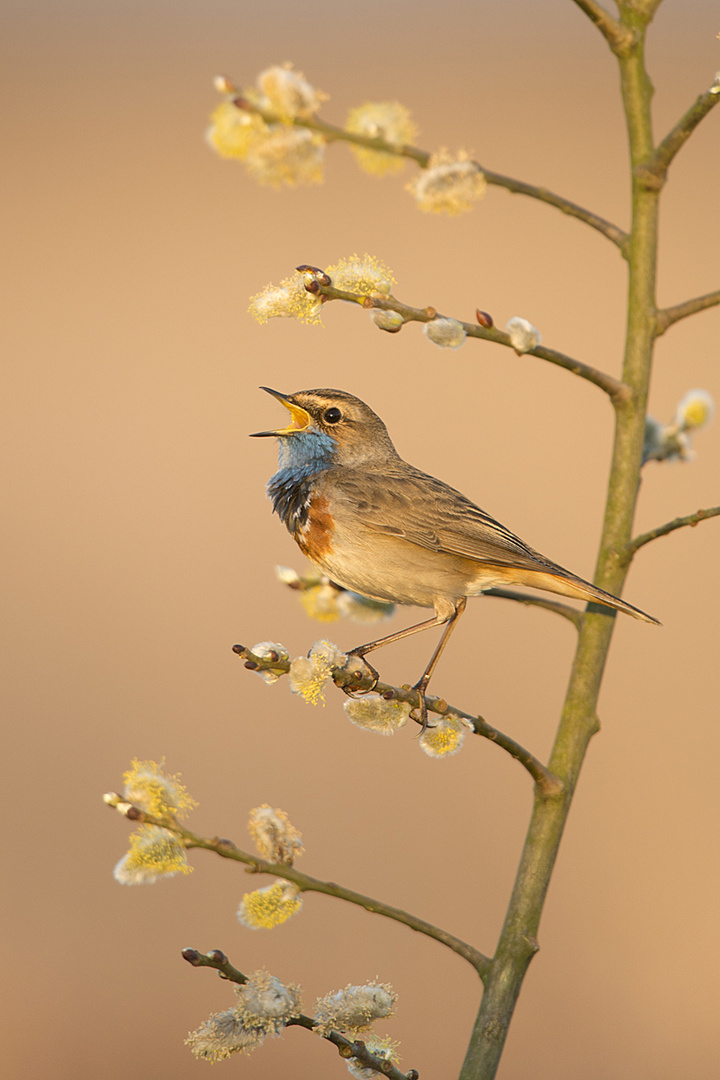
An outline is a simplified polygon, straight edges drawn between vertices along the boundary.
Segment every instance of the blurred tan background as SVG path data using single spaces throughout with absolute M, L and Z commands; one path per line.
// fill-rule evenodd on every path
M 400 180 L 361 175 L 345 146 L 330 148 L 325 186 L 278 192 L 257 187 L 237 164 L 219 161 L 202 142 L 220 71 L 247 85 L 268 64 L 290 60 L 331 97 L 322 115 L 340 124 L 352 104 L 398 98 L 414 112 L 423 148 L 465 147 L 490 168 L 547 186 L 627 226 L 626 152 L 614 61 L 573 3 L 334 4 L 117 3 L 9 4 L 3 58 L 5 247 L 9 247 L 4 302 L 7 625 L 4 682 L 4 1075 L 22 1078 L 206 1076 L 182 1043 L 187 1031 L 234 1000 L 227 984 L 182 962 L 181 947 L 221 948 L 247 972 L 262 966 L 305 987 L 305 999 L 378 975 L 398 988 L 401 1008 L 386 1030 L 402 1042 L 403 1066 L 438 1079 L 457 1075 L 480 997 L 474 972 L 438 944 L 322 897 L 308 896 L 302 914 L 274 932 L 244 930 L 233 915 L 242 892 L 265 883 L 206 853 L 193 853 L 193 876 L 129 890 L 115 883 L 111 869 L 126 849 L 127 825 L 101 805 L 133 756 L 166 760 L 200 802 L 190 824 L 247 846 L 247 810 L 263 801 L 285 809 L 306 839 L 302 868 L 404 907 L 493 952 L 532 804 L 529 777 L 497 748 L 477 738 L 447 762 L 425 758 L 408 729 L 385 741 L 349 725 L 338 693 L 317 709 L 245 672 L 230 646 L 275 638 L 299 655 L 324 634 L 346 649 L 371 636 L 363 626 L 313 624 L 274 578 L 274 564 L 304 564 L 263 495 L 276 449 L 246 436 L 278 421 L 277 406 L 256 388 L 337 386 L 362 396 L 383 416 L 403 457 L 456 485 L 543 552 L 587 577 L 593 572 L 609 456 L 612 413 L 602 393 L 556 368 L 479 341 L 441 352 L 410 325 L 399 335 L 378 334 L 361 311 L 332 304 L 321 329 L 278 320 L 260 328 L 246 313 L 248 297 L 304 261 L 323 266 L 353 252 L 373 252 L 394 268 L 400 298 L 467 319 L 479 305 L 501 325 L 520 314 L 541 328 L 544 342 L 618 374 L 622 347 L 625 271 L 616 250 L 595 233 L 542 205 L 492 188 L 473 213 L 454 220 L 419 214 Z M 663 620 L 660 631 L 619 617 L 600 706 L 602 732 L 592 743 L 541 925 L 541 947 L 519 1001 L 501 1073 L 504 1080 L 717 1077 L 718 853 L 718 523 L 711 521 L 647 546 L 630 574 L 626 597 Z M 473 601 L 436 677 L 435 691 L 482 714 L 544 757 L 549 752 L 573 648 L 573 630 L 554 616 L 495 600 Z M 678 159 L 664 197 L 659 302 L 667 305 L 718 287 L 720 141 L 717 114 L 705 121 Z M 720 69 L 717 8 L 710 2 L 666 0 L 650 39 L 657 133 L 662 136 Z M 700 385 L 719 397 L 717 308 L 677 325 L 659 342 L 650 411 L 667 421 L 685 390 Z M 719 501 L 720 427 L 699 434 L 694 464 L 647 467 L 638 510 L 638 531 Z M 297 1031 L 217 1070 L 254 1079 L 346 1075 L 333 1050 Z M 414 639 L 381 654 L 383 676 L 413 682 L 427 660 L 430 640 Z M 399 611 L 389 629 L 409 624 L 417 612 Z

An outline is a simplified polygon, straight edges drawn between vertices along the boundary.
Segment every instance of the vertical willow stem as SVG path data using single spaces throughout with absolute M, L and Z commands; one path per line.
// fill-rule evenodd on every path
M 565 701 L 549 767 L 566 784 L 562 795 L 545 796 L 537 791 L 529 828 L 507 914 L 459 1080 L 490 1080 L 495 1076 L 512 1014 L 528 965 L 538 948 L 537 935 L 542 909 L 563 830 L 589 741 L 598 728 L 596 707 L 616 616 L 589 610 L 580 632 Z M 621 5 L 621 24 L 632 44 L 617 53 L 629 144 L 632 175 L 632 226 L 628 256 L 628 304 L 623 380 L 634 392 L 629 400 L 615 402 L 616 426 L 605 514 L 595 582 L 611 592 L 620 592 L 627 569 L 617 555 L 630 539 L 639 481 L 646 406 L 655 333 L 655 292 L 658 206 L 661 183 L 643 173 L 642 166 L 653 150 L 650 108 L 652 89 L 644 67 L 644 34 L 649 17 L 627 2 Z

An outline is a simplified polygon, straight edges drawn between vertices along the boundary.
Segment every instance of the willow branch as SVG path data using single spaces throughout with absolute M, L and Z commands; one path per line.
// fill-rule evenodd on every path
M 211 851 L 222 857 L 249 866 L 249 872 L 269 874 L 294 883 L 301 892 L 315 892 L 341 899 L 400 923 L 441 943 L 469 962 L 474 967 L 481 979 L 485 979 L 492 961 L 473 946 L 444 930 L 408 912 L 332 882 L 324 881 L 303 873 L 291 865 L 272 862 L 238 848 L 231 840 L 217 837 L 207 838 L 196 834 L 172 818 L 155 817 L 115 793 L 110 793 L 103 798 L 106 803 L 133 821 L 159 826 L 176 835 L 187 850 L 196 848 Z
M 694 527 L 704 520 L 720 515 L 720 505 L 711 508 L 701 509 L 692 514 L 677 518 L 667 523 L 638 536 L 629 542 L 626 549 L 625 559 L 628 563 L 638 550 L 646 544 L 685 526 Z
M 675 323 L 698 312 L 702 311 L 720 304 L 720 289 L 713 292 L 689 300 L 674 306 L 659 310 L 656 319 L 656 336 L 660 336 L 671 326 Z
M 488 184 L 501 187 L 514 194 L 522 194 L 551 206 L 565 214 L 581 221 L 602 234 L 625 254 L 627 249 L 628 234 L 612 223 L 571 201 L 543 187 L 530 184 L 492 171 L 475 162 L 483 174 Z M 292 124 L 319 133 L 327 142 L 344 142 L 398 157 L 403 157 L 414 161 L 422 168 L 427 168 L 431 158 L 431 153 L 408 144 L 391 143 L 380 137 L 373 137 L 351 132 L 315 117 L 293 117 Z M 257 114 L 269 125 L 288 121 L 269 110 L 259 107 L 241 96 L 237 96 L 232 101 L 238 108 Z
M 470 714 L 450 705 L 443 699 L 431 696 L 426 696 L 427 711 L 442 717 L 466 721 L 472 725 L 474 733 L 495 743 L 507 752 L 530 773 L 540 793 L 545 796 L 555 796 L 563 791 L 563 783 L 551 772 L 529 751 L 509 736 L 490 725 L 483 717 Z M 360 673 L 353 665 L 351 671 L 345 666 L 332 669 L 331 677 L 338 687 L 353 694 L 375 692 L 388 700 L 397 700 L 408 704 L 414 709 L 420 709 L 420 697 L 415 689 L 408 687 L 399 687 L 376 680 L 369 672 Z M 247 662 L 245 666 L 250 670 L 256 671 L 269 670 L 276 674 L 286 674 L 290 668 L 290 661 L 282 658 L 273 659 L 261 657 L 242 645 L 235 645 L 232 650 Z
M 616 246 L 624 257 L 626 256 L 629 237 L 626 232 L 607 220 L 544 187 L 533 185 L 486 169 L 480 163 L 476 163 L 489 184 L 504 188 L 512 194 L 522 194 L 541 201 L 567 215 L 581 221 L 602 234 Z
M 652 155 L 638 166 L 635 173 L 643 180 L 653 178 L 660 184 L 664 183 L 669 165 L 703 118 L 720 102 L 720 83 L 718 79 L 708 90 L 701 94 L 657 147 Z
M 210 967 L 218 971 L 221 978 L 243 986 L 249 978 L 232 965 L 225 954 L 220 950 L 215 949 L 204 954 L 193 948 L 189 947 L 182 950 L 181 954 L 185 960 L 195 967 Z
M 531 355 L 560 367 L 590 382 L 600 388 L 616 403 L 626 402 L 631 396 L 630 388 L 623 382 L 604 372 L 556 350 L 539 344 L 522 355 Z M 313 282 L 313 291 L 329 300 L 342 300 L 356 303 L 368 309 L 374 308 L 399 312 L 407 323 L 413 321 L 427 323 L 438 317 L 451 317 L 442 315 L 432 306 L 421 308 L 412 307 L 393 296 L 369 296 L 338 289 L 331 285 L 324 285 L 319 282 Z M 493 326 L 487 327 L 455 319 L 463 328 L 467 336 L 486 340 L 513 349 L 509 334 Z
M 598 28 L 608 42 L 613 52 L 619 54 L 627 49 L 633 43 L 634 35 L 629 29 L 621 27 L 619 23 L 599 4 L 592 0 L 573 0 L 576 4 Z
M 419 1073 L 414 1069 L 405 1074 L 385 1059 L 379 1058 L 372 1054 L 361 1040 L 352 1041 L 334 1030 L 320 1035 L 335 1046 L 344 1059 L 354 1058 L 364 1067 L 375 1070 L 379 1076 L 387 1076 L 394 1080 L 418 1080 Z M 218 971 L 220 977 L 242 986 L 248 981 L 248 977 L 232 965 L 225 954 L 220 950 L 212 950 L 205 955 L 193 948 L 184 948 L 181 954 L 185 960 L 195 967 L 209 967 Z M 305 1014 L 299 1014 L 286 1021 L 285 1027 L 298 1026 L 313 1032 L 318 1022 Z

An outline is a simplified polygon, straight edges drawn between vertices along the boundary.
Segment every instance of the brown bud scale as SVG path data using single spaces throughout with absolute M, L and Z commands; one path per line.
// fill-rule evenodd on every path
M 331 279 L 322 269 L 308 264 L 302 264 L 296 267 L 296 271 L 303 273 L 310 273 L 316 276 L 319 283 L 323 285 L 327 286 L 332 284 Z

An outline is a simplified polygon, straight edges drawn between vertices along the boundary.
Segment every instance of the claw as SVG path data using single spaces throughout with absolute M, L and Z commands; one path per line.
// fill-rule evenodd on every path
M 379 673 L 365 658 L 361 649 L 355 649 L 348 652 L 348 657 L 354 656 L 360 659 L 367 671 L 373 679 L 373 685 L 367 689 L 360 690 L 353 687 L 342 687 L 347 696 L 354 698 L 361 697 L 373 692 L 376 688 L 380 679 Z
M 426 687 L 422 685 L 424 680 L 422 680 L 412 688 L 417 692 L 419 700 L 419 709 L 420 717 L 413 717 L 417 722 L 421 724 L 421 729 L 416 738 L 420 738 L 429 727 L 428 718 L 428 711 L 426 699 Z M 418 710 L 416 707 L 412 713 L 416 713 Z

